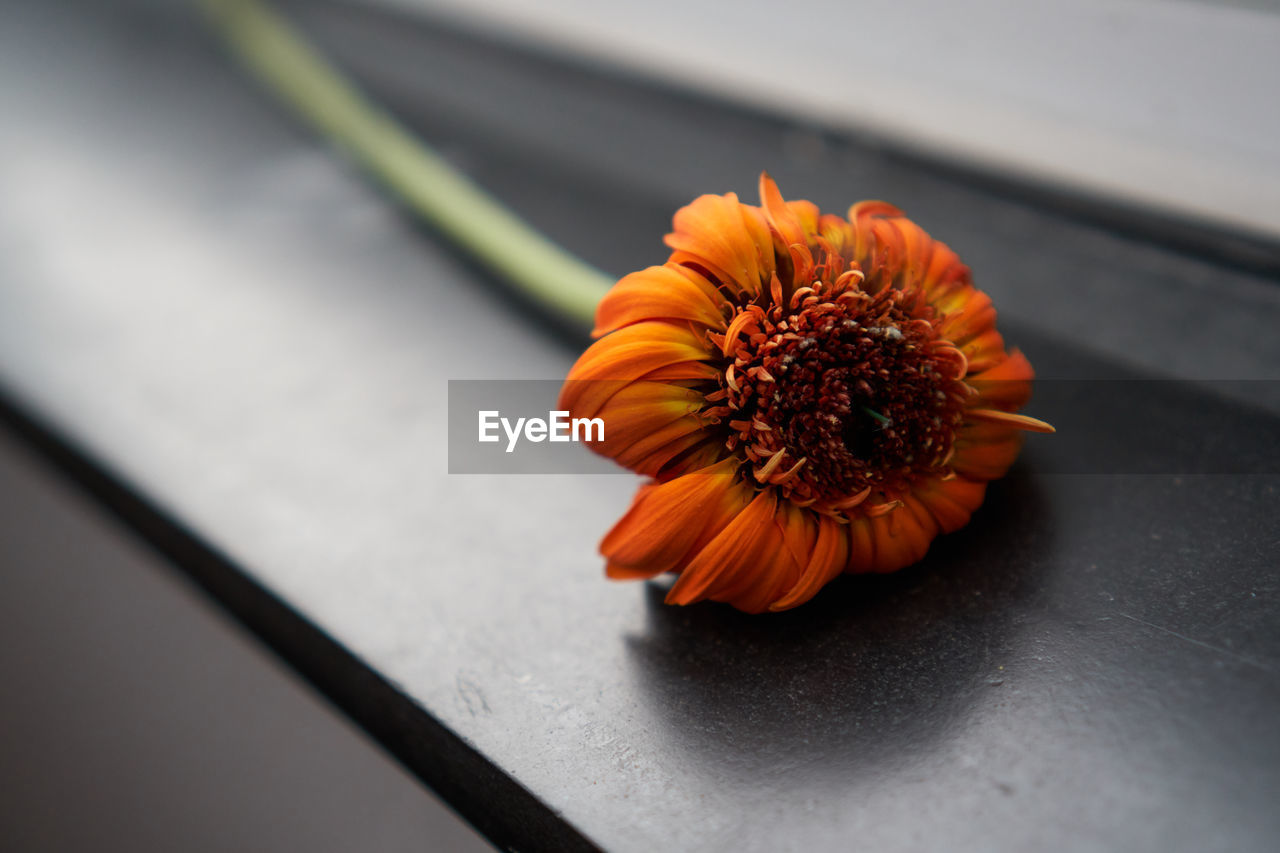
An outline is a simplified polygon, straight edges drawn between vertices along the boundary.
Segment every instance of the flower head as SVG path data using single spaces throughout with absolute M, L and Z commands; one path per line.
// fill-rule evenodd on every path
M 1021 430 L 1052 431 L 1045 423 L 1015 413 L 1028 400 L 1033 370 L 1020 351 L 1007 351 L 995 325 L 996 312 L 954 252 L 884 202 L 859 202 L 845 218 L 822 213 L 809 201 L 785 202 L 770 177 L 761 175 L 759 207 L 740 203 L 734 194 L 702 196 L 678 212 L 666 243 L 673 251 L 667 263 L 625 276 L 596 309 L 596 341 L 575 364 L 561 393 L 561 408 L 606 423 L 605 440 L 592 448 L 652 480 L 641 487 L 630 509 L 600 544 L 610 578 L 642 578 L 679 573 L 666 599 L 679 605 L 710 598 L 749 612 L 786 609 L 805 602 L 841 572 L 890 572 L 920 560 L 935 535 L 962 527 L 983 500 L 987 482 L 1004 475 L 1018 453 Z

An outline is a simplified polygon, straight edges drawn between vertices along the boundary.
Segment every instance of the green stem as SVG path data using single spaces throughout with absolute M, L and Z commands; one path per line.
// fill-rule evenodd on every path
M 892 423 L 891 419 L 877 411 L 866 406 L 860 406 L 861 410 L 866 414 L 878 422 L 883 427 L 888 426 Z
M 341 145 L 358 162 L 421 217 L 530 298 L 571 323 L 591 327 L 596 303 L 614 280 L 554 244 L 457 171 L 441 157 L 360 92 L 356 86 L 320 55 L 286 19 L 261 0 L 203 0 L 204 9 L 245 63 L 285 101 L 318 130 Z

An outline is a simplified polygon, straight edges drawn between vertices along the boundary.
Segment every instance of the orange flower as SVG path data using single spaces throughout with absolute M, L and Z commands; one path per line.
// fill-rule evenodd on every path
M 882 201 L 855 204 L 845 220 L 804 201 L 784 202 L 773 180 L 761 175 L 761 208 L 740 203 L 735 194 L 702 196 L 675 214 L 668 263 L 625 276 L 596 309 L 596 341 L 571 368 L 559 405 L 574 416 L 603 418 L 606 438 L 591 447 L 652 480 L 641 487 L 630 509 L 600 544 L 609 577 L 634 579 L 678 572 L 666 601 L 682 605 L 709 598 L 751 613 L 797 607 L 842 572 L 891 572 L 920 560 L 937 534 L 959 529 L 982 502 L 988 481 L 1003 476 L 1019 452 L 1020 430 L 1053 431 L 1041 421 L 1014 413 L 1028 400 L 1034 370 L 1020 351 L 1007 351 L 995 325 L 996 312 L 954 252 Z

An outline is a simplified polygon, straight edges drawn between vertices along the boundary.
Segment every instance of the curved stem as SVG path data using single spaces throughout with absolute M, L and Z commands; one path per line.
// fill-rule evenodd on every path
M 335 141 L 409 207 L 454 242 L 536 302 L 575 325 L 591 326 L 596 303 L 614 280 L 554 244 L 465 177 L 367 97 L 307 42 L 287 20 L 261 0 L 203 0 L 203 7 L 244 62 L 286 102 L 323 134 Z

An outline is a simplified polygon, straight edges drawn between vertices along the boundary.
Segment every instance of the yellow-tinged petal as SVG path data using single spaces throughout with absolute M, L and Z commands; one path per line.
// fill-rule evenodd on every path
M 621 452 L 615 458 L 619 463 L 642 475 L 657 477 L 674 458 L 697 445 L 713 443 L 714 439 L 708 436 L 701 424 L 691 424 L 689 419 L 682 419 L 660 429 Z
M 937 323 L 939 334 L 959 347 L 965 345 L 977 336 L 994 328 L 996 314 L 988 295 L 970 287 L 953 290 L 947 297 L 959 296 L 957 298 L 933 299 L 932 303 L 944 315 Z
M 816 205 L 806 200 L 796 200 L 786 202 L 787 208 L 799 223 L 806 239 L 810 240 L 819 234 L 819 225 L 821 214 Z
M 624 327 L 594 343 L 572 367 L 560 396 L 560 408 L 571 411 L 575 417 L 594 417 L 603 405 L 620 387 L 619 383 L 633 382 L 661 369 L 686 367 L 711 358 L 705 340 L 688 326 L 655 321 L 646 321 Z
M 722 375 L 722 371 L 715 366 L 704 361 L 684 361 L 665 365 L 643 374 L 638 379 L 648 381 L 682 382 L 690 380 L 715 381 Z
M 597 384 L 615 390 L 593 415 L 603 421 L 604 440 L 591 442 L 589 446 L 594 452 L 615 459 L 642 474 L 653 475 L 673 456 L 693 442 L 671 449 L 665 454 L 654 452 L 667 444 L 692 434 L 695 441 L 703 437 L 706 422 L 698 415 L 706 404 L 703 395 L 696 390 L 663 382 L 639 381 L 633 383 L 603 382 Z
M 668 460 L 654 476 L 661 482 L 701 470 L 729 456 L 729 452 L 725 447 L 723 441 L 713 435 L 706 435 L 703 441 L 677 453 Z
M 771 238 L 759 215 L 740 203 L 734 193 L 722 196 L 704 195 L 677 212 L 673 220 L 674 230 L 663 239 L 674 252 L 669 262 L 673 265 L 694 264 L 705 268 L 736 293 L 759 294 L 761 287 L 773 273 L 773 254 Z
M 700 274 L 687 268 L 675 266 L 655 266 L 623 277 L 603 298 L 596 310 L 596 326 L 592 335 L 598 337 L 625 326 L 648 320 L 695 323 L 723 331 L 726 323 L 721 308 L 725 302 L 717 289 Z
M 985 371 L 1003 362 L 1006 357 L 1006 352 L 1003 339 L 999 332 L 993 327 L 975 336 L 959 347 L 969 363 L 971 372 L 976 373 Z

